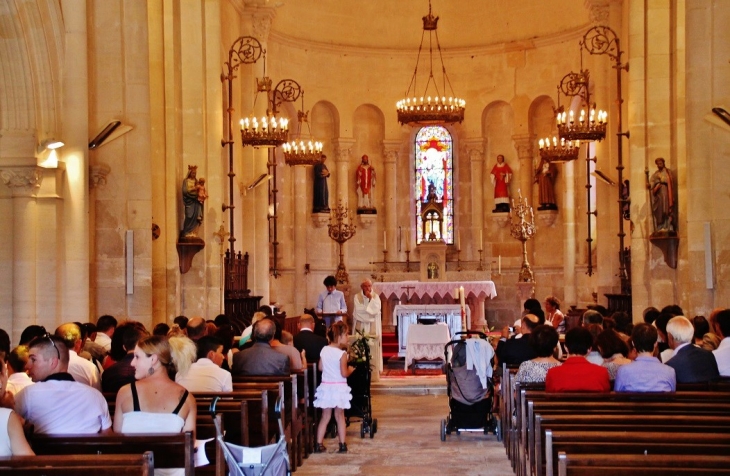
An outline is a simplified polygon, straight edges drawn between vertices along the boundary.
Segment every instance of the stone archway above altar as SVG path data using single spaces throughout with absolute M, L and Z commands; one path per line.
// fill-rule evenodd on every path
M 383 324 L 390 323 L 394 326 L 397 325 L 396 317 L 393 312 L 394 307 L 399 304 L 419 304 L 423 305 L 436 304 L 453 304 L 455 300 L 456 289 L 463 286 L 467 305 L 470 309 L 472 327 L 480 328 L 486 324 L 484 320 L 486 300 L 497 296 L 496 287 L 492 281 L 400 281 L 398 282 L 373 282 L 373 288 L 380 296 L 383 303 L 382 316 Z

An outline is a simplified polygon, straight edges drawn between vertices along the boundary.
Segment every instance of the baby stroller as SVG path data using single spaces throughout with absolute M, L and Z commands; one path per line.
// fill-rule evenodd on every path
M 442 419 L 440 435 L 442 442 L 454 430 L 458 436 L 461 431 L 491 433 L 497 431 L 496 419 L 492 413 L 493 392 L 492 367 L 494 351 L 485 334 L 478 331 L 456 332 L 453 340 L 445 345 L 445 369 L 450 412 L 446 419 Z
M 215 407 L 220 397 L 216 397 L 211 403 L 210 412 L 214 422 L 216 433 L 216 440 L 223 452 L 229 472 L 229 476 L 291 476 L 285 435 L 280 412 L 281 406 L 281 399 L 276 400 L 275 411 L 278 418 L 279 430 L 279 439 L 277 443 L 257 448 L 251 448 L 233 444 L 224 440 L 224 435 L 215 416 Z
M 347 381 L 351 391 L 352 397 L 350 409 L 345 410 L 346 420 L 348 427 L 352 418 L 361 418 L 360 437 L 364 438 L 367 432 L 372 440 L 377 430 L 377 419 L 372 419 L 372 410 L 370 393 L 371 377 L 371 363 L 370 351 L 367 339 L 363 334 L 360 338 L 354 341 L 352 345 L 354 353 L 361 358 L 361 360 L 348 362 L 355 367 L 355 371 L 348 377 Z

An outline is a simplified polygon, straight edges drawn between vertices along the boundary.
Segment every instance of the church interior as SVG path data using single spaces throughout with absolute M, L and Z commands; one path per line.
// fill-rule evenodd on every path
M 524 255 L 533 273 L 535 297 L 557 296 L 564 306 L 609 305 L 607 295 L 616 295 L 638 318 L 645 307 L 676 303 L 696 316 L 728 302 L 726 188 L 721 170 L 728 153 L 728 126 L 712 109 L 728 106 L 728 43 L 723 25 L 730 12 L 723 0 L 649 2 L 606 0 L 564 0 L 557 9 L 543 2 L 380 1 L 351 4 L 334 0 L 113 1 L 3 1 L 3 93 L 0 99 L 0 213 L 3 217 L 0 324 L 16 337 L 27 324 L 55 325 L 111 313 L 152 325 L 182 314 L 211 318 L 225 310 L 224 252 L 249 253 L 247 289 L 264 304 L 273 303 L 292 316 L 315 304 L 324 277 L 336 273 L 341 253 L 354 292 L 364 278 L 385 282 L 421 280 L 420 270 L 427 268 L 418 213 L 422 192 L 416 167 L 419 124 L 399 123 L 395 102 L 437 88 L 433 95 L 461 97 L 465 105 L 458 122 L 434 124 L 448 141 L 449 179 L 444 222 L 445 266 L 441 281 L 493 281 L 497 295 L 476 312 L 473 326 L 501 328 L 520 311 L 523 243 L 512 236 L 509 214 L 497 211 L 490 175 L 499 154 L 512 171 L 507 201 L 523 199 L 534 211 L 535 234 L 527 241 Z M 346 209 L 355 234 L 341 245 L 328 235 L 331 213 L 313 213 L 313 166 L 285 164 L 283 148 L 245 147 L 238 134 L 239 119 L 265 116 L 272 96 L 278 97 L 278 116 L 289 120 L 289 140 L 321 142 L 328 166 L 329 207 Z M 540 139 L 558 137 L 555 109 L 578 112 L 593 105 L 607 114 L 605 138 L 584 142 L 576 159 L 553 163 L 553 208 L 540 210 Z M 186 216 L 180 191 L 190 165 L 207 181 L 202 219 L 195 233 L 204 244 L 182 274 L 178 240 Z M 672 235 L 656 237 L 648 180 L 661 156 L 675 179 Z M 366 154 L 378 178 L 370 191 L 373 213 L 357 213 L 356 169 Z M 240 37 L 254 38 L 260 47 L 258 60 L 229 66 L 230 53 Z M 584 41 L 595 26 L 609 27 L 618 49 L 602 51 Z M 258 81 L 266 76 L 276 86 L 292 78 L 303 93 L 294 101 L 277 90 L 259 92 Z M 570 74 L 582 76 L 584 92 L 573 97 L 558 88 Z M 440 18 L 437 31 L 423 31 L 421 18 L 431 9 Z M 98 145 L 92 141 L 117 121 L 117 128 Z M 45 148 L 53 138 L 66 144 L 57 150 Z M 298 122 L 298 111 L 307 112 L 307 122 Z

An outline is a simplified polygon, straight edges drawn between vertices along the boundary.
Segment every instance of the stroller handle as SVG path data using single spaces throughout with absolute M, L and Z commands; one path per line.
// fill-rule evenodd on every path
M 220 396 L 216 396 L 212 401 L 210 404 L 209 408 L 209 412 L 214 419 L 215 419 L 215 408 L 217 404 L 217 403 L 220 399 Z

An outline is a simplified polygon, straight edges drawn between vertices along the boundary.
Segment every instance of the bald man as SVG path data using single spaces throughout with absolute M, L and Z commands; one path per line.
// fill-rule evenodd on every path
M 371 336 L 375 336 L 375 341 L 370 343 L 371 347 L 372 358 L 378 371 L 382 371 L 382 350 L 381 301 L 377 293 L 373 291 L 372 282 L 368 279 L 364 279 L 361 284 L 361 291 L 354 296 L 353 328 L 353 332 L 360 330 L 365 334 Z

